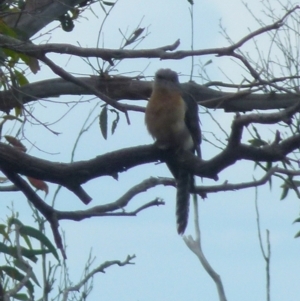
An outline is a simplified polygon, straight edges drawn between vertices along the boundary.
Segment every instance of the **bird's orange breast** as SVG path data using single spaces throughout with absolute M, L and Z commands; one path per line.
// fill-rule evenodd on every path
M 190 134 L 185 123 L 185 118 L 186 106 L 179 92 L 170 91 L 166 89 L 156 89 L 151 96 L 146 109 L 145 121 L 149 132 L 157 142 L 158 146 L 162 148 L 182 148 L 186 149 L 192 147 L 193 144 Z M 192 145 L 187 145 L 191 143 Z

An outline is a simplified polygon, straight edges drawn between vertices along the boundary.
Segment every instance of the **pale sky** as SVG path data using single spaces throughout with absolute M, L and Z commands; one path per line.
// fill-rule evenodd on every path
M 109 268 L 106 273 L 97 275 L 94 280 L 94 290 L 90 297 L 90 301 L 103 300 L 142 301 L 163 300 L 167 301 L 196 300 L 207 301 L 218 300 L 215 285 L 203 269 L 195 255 L 186 247 L 181 237 L 177 235 L 175 223 L 175 188 L 157 187 L 135 198 L 129 208 L 135 208 L 157 197 L 163 198 L 167 205 L 148 209 L 140 213 L 137 217 L 95 218 L 79 222 L 63 221 L 59 224 L 66 234 L 68 263 L 73 284 L 78 283 L 91 247 L 96 258 L 95 266 L 107 260 L 123 260 L 129 255 L 136 254 L 135 265 Z M 245 191 L 210 194 L 205 201 L 199 201 L 203 249 L 210 263 L 222 279 L 228 300 L 265 300 L 265 265 L 258 242 L 254 201 L 256 196 L 253 188 Z M 271 301 L 290 301 L 298 300 L 300 293 L 298 277 L 300 266 L 300 240 L 293 238 L 300 226 L 291 224 L 299 213 L 299 201 L 292 192 L 285 201 L 280 201 L 279 182 L 274 181 L 272 191 L 268 186 L 258 189 L 258 202 L 260 211 L 262 235 L 265 243 L 265 230 L 270 229 L 272 255 L 271 264 Z M 132 31 L 142 18 L 142 27 L 149 27 L 150 34 L 137 48 L 152 48 L 171 44 L 180 39 L 180 49 L 190 49 L 191 41 L 189 7 L 188 1 L 178 0 L 150 1 L 120 0 L 105 23 L 100 45 L 109 48 L 118 48 L 121 40 L 119 29 Z M 220 20 L 234 41 L 239 40 L 250 31 L 259 27 L 239 0 L 224 1 L 220 0 L 196 1 L 194 8 L 195 28 L 194 49 L 221 47 L 229 45 L 221 35 L 219 25 Z M 77 107 L 62 121 L 51 128 L 62 133 L 58 138 L 40 126 L 27 127 L 26 134 L 40 148 L 54 155 L 32 149 L 29 154 L 53 161 L 69 162 L 71 150 L 85 117 L 97 101 L 93 101 Z M 74 160 L 85 160 L 120 148 L 152 143 L 152 139 L 145 129 L 142 113 L 130 113 L 131 125 L 127 125 L 122 117 L 115 134 L 106 141 L 102 138 L 97 122 L 82 139 Z M 90 206 L 113 202 L 130 188 L 150 176 L 171 176 L 163 165 L 148 164 L 120 174 L 118 182 L 108 177 L 96 179 L 83 186 L 93 198 Z M 66 33 L 55 30 L 50 42 L 62 42 L 95 47 L 98 33 L 103 17 L 101 9 L 94 4 L 94 14 L 88 13 L 77 23 L 73 32 Z M 171 68 L 181 74 L 180 81 L 187 82 L 191 67 L 191 58 L 180 61 L 138 60 L 128 60 L 121 63 L 115 73 L 138 72 L 145 69 L 144 74 L 152 77 L 158 68 Z M 225 80 L 219 68 L 238 84 L 242 79 L 242 72 L 235 63 L 228 59 L 211 56 L 200 58 L 203 64 L 211 58 L 214 62 L 206 67 L 212 80 Z M 232 183 L 252 180 L 255 171 L 252 163 L 240 162 L 235 166 L 221 173 L 218 185 L 227 180 Z M 24 223 L 31 223 L 31 215 L 24 197 L 19 193 L 6 194 L 2 206 L 1 212 L 13 201 Z M 54 122 L 57 118 L 58 107 L 62 116 L 67 106 L 41 102 L 34 110 L 42 122 Z M 50 56 L 68 70 L 78 74 L 88 75 L 93 72 L 82 60 L 65 56 Z M 69 191 L 62 189 L 56 201 L 57 207 L 62 210 L 88 209 Z M 214 131 L 223 139 L 223 135 L 209 117 L 201 113 L 202 129 L 206 138 L 210 139 L 209 132 Z M 233 115 L 218 111 L 212 111 L 213 115 L 228 132 Z M 261 0 L 247 1 L 257 17 L 263 17 Z M 201 148 L 205 160 L 218 152 L 204 141 Z M 30 81 L 56 77 L 44 66 L 42 71 Z M 56 186 L 50 184 L 50 192 L 46 199 L 50 204 Z M 189 226 L 185 234 L 194 234 L 191 210 Z M 80 97 L 68 96 L 54 101 L 76 101 Z M 263 132 L 272 139 L 272 129 L 267 129 Z M 245 49 L 256 52 L 250 42 Z M 44 42 L 49 36 L 44 37 L 36 41 Z M 261 41 L 261 50 L 268 47 Z M 199 80 L 195 66 L 195 81 Z M 101 112 L 98 106 L 93 116 Z M 199 64 L 199 58 L 195 57 L 195 64 Z M 96 61 L 92 60 L 93 66 L 97 68 Z M 274 0 L 274 8 L 279 7 Z M 262 174 L 255 173 L 257 179 Z M 204 183 L 215 184 L 211 180 Z M 265 19 L 266 24 L 272 22 Z

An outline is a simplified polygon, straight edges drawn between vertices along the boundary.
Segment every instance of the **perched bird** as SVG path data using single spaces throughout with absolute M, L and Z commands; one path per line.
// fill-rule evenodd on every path
M 201 156 L 200 151 L 201 133 L 199 124 L 198 107 L 195 101 L 190 97 L 183 99 L 180 85 L 177 73 L 169 69 L 161 69 L 156 72 L 152 93 L 146 108 L 145 121 L 148 130 L 154 139 L 156 144 L 160 149 L 177 151 L 182 150 L 187 150 L 192 152 L 196 151 L 199 157 Z M 179 169 L 170 157 L 166 162 L 176 180 L 177 187 L 176 206 L 177 228 L 178 234 L 183 234 L 187 226 L 189 209 L 189 200 L 190 190 L 194 184 L 193 175 L 186 170 Z

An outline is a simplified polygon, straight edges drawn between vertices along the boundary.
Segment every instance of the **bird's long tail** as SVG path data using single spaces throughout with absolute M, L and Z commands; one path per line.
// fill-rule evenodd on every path
M 176 182 L 177 180 L 177 187 L 176 206 L 177 232 L 181 235 L 183 234 L 187 226 L 188 220 L 189 208 L 190 190 L 193 184 L 193 177 L 191 174 L 184 170 L 182 170 L 178 171 Z

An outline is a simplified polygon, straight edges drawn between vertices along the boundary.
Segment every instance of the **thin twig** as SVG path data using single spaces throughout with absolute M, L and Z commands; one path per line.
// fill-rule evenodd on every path
M 194 208 L 194 217 L 195 237 L 197 238 L 193 239 L 191 235 L 187 236 L 189 237 L 183 236 L 183 239 L 186 244 L 191 251 L 197 256 L 205 270 L 213 280 L 216 285 L 220 301 L 227 301 L 224 289 L 220 275 L 216 273 L 206 258 L 202 250 L 201 241 L 201 235 L 199 223 L 198 203 L 196 198 L 195 196 L 193 200 Z

